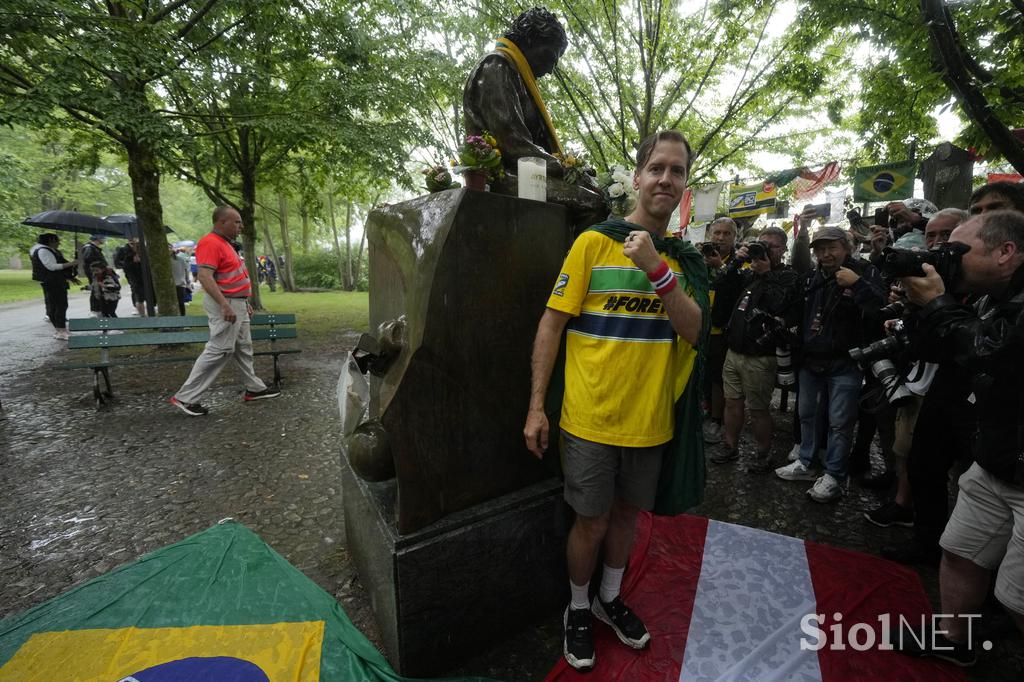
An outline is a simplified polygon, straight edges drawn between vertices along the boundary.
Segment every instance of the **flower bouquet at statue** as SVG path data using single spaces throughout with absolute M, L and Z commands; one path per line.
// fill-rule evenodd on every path
M 598 174 L 598 185 L 610 208 L 612 215 L 622 217 L 630 213 L 636 204 L 636 194 L 632 184 L 632 173 L 624 166 L 615 164 L 608 171 Z
M 493 136 L 485 131 L 480 135 L 468 135 L 457 153 L 458 160 L 454 170 L 463 174 L 467 188 L 480 190 L 484 190 L 488 181 L 496 180 L 504 177 L 501 153 Z
M 585 174 L 594 175 L 585 154 L 581 153 L 566 152 L 565 154 L 555 153 L 554 156 L 559 162 L 563 168 L 565 181 L 571 185 L 579 184 Z
M 422 172 L 425 176 L 425 188 L 432 193 L 459 188 L 461 185 L 453 180 L 451 173 L 448 168 L 443 165 L 436 165 L 426 168 Z

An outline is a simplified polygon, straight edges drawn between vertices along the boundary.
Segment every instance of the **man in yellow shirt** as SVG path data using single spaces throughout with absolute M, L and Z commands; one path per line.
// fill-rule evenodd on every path
M 633 184 L 638 193 L 637 208 L 624 220 L 606 221 L 583 233 L 574 244 L 559 275 L 538 328 L 532 359 L 532 392 L 524 433 L 528 450 L 540 458 L 548 446 L 549 426 L 544 410 L 544 400 L 564 329 L 567 333 L 565 389 L 560 423 L 564 447 L 565 498 L 577 515 L 568 539 L 567 556 L 572 600 L 564 615 L 564 653 L 569 665 L 580 671 L 592 669 L 596 659 L 591 629 L 591 615 L 608 624 L 624 644 L 639 649 L 647 647 L 651 637 L 641 620 L 624 604 L 618 593 L 633 540 L 639 510 L 653 508 L 664 451 L 673 437 L 675 402 L 685 387 L 696 356 L 695 348 L 702 329 L 702 307 L 692 298 L 693 282 L 686 281 L 679 261 L 659 254 L 670 216 L 684 193 L 692 160 L 690 147 L 682 133 L 666 131 L 649 136 L 639 147 Z M 600 590 L 591 604 L 588 586 L 603 547 L 604 563 Z M 678 252 L 693 257 L 706 278 L 702 257 L 689 245 Z

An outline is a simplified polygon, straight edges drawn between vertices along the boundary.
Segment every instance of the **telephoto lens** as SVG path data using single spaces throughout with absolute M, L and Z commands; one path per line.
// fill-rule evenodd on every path
M 870 370 L 883 386 L 884 394 L 890 405 L 897 407 L 907 404 L 913 397 L 913 393 L 904 385 L 894 364 L 889 359 L 882 359 L 872 363 Z
M 787 388 L 796 385 L 796 379 L 792 365 L 792 358 L 791 351 L 785 347 L 776 347 L 776 354 L 777 365 L 776 374 L 776 385 L 781 388 Z

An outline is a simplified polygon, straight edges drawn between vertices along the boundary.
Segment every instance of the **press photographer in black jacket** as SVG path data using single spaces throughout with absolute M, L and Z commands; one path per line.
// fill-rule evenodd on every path
M 978 215 L 955 229 L 949 242 L 966 244 L 971 249 L 962 256 L 963 292 L 983 295 L 973 307 L 957 303 L 931 265 L 923 265 L 926 277 L 902 279 L 909 301 L 921 307 L 916 313 L 920 324 L 919 351 L 925 360 L 942 363 L 955 362 L 971 373 L 977 409 L 978 427 L 974 450 L 975 464 L 959 479 L 960 492 L 955 508 L 940 541 L 943 551 L 940 574 L 941 613 L 961 615 L 979 613 L 987 592 L 991 572 L 998 568 L 994 595 L 1009 611 L 1020 629 L 1024 632 L 1024 214 L 1014 211 L 994 211 Z M 970 620 L 961 616 L 940 620 L 940 627 L 949 637 L 935 634 L 935 647 L 926 647 L 925 653 L 938 654 L 967 666 L 975 659 L 974 642 L 968 641 Z M 938 649 L 953 644 L 951 652 Z
M 795 308 L 791 304 L 796 294 L 797 273 L 781 262 L 789 239 L 780 228 L 766 228 L 755 243 L 740 246 L 727 271 L 717 283 L 718 296 L 735 302 L 725 332 L 727 351 L 722 372 L 725 406 L 723 443 L 710 459 L 719 464 L 737 460 L 739 435 L 744 422 L 744 406 L 749 409 L 757 450 L 754 460 L 746 468 L 753 473 L 767 472 L 770 468 L 772 423 L 769 410 L 776 372 L 776 349 L 780 342 L 775 330 L 779 325 L 775 318 Z M 746 270 L 741 266 L 750 263 Z

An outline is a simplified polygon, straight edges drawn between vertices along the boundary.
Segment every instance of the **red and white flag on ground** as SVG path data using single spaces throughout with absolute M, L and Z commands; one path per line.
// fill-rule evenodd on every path
M 821 191 L 825 185 L 837 178 L 841 169 L 839 163 L 834 161 L 828 163 L 819 171 L 803 170 L 794 181 L 795 199 L 799 201 L 810 199 Z
M 880 648 L 885 620 L 890 618 L 893 642 L 898 644 L 900 618 L 919 626 L 924 616 L 930 620 L 931 609 L 916 573 L 904 567 L 872 556 L 695 516 L 659 517 L 643 514 L 639 519 L 637 535 L 623 587 L 624 598 L 645 622 L 653 638 L 647 651 L 634 651 L 621 644 L 607 626 L 595 620 L 596 664 L 593 671 L 582 676 L 561 659 L 546 679 L 553 682 L 612 680 L 675 682 L 694 680 L 731 680 L 835 682 L 858 681 L 965 681 L 961 668 L 933 659 L 918 659 Z M 861 651 L 871 632 L 875 645 Z M 836 639 L 833 625 L 841 625 L 842 638 Z

